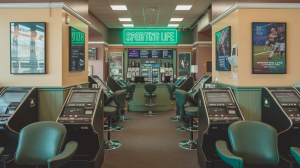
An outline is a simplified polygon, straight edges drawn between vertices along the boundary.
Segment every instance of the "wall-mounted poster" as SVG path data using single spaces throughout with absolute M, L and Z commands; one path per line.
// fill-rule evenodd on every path
M 70 26 L 69 29 L 69 51 L 69 56 L 70 54 L 69 61 L 69 71 L 84 71 L 85 69 L 85 33 L 74 28 Z
M 252 28 L 253 32 L 252 33 L 252 74 L 286 74 L 286 23 L 265 23 L 259 22 L 261 23 L 252 23 Z
M 97 59 L 96 56 L 96 48 L 89 48 L 88 51 L 88 59 L 91 60 L 96 60 Z
M 215 37 L 216 43 L 216 70 L 219 71 L 230 71 L 231 69 L 231 67 L 228 61 L 229 54 L 231 53 L 231 27 L 229 26 L 217 32 L 216 33 Z
M 89 65 L 88 68 L 88 76 L 94 75 L 93 74 L 93 65 Z
M 110 52 L 110 76 L 123 76 L 123 53 L 121 52 Z
M 10 58 L 10 74 L 46 74 L 45 67 L 46 63 L 45 58 L 46 45 L 45 47 L 46 39 L 46 22 L 10 22 L 10 51 L 11 49 Z
M 190 72 L 191 60 L 191 53 L 178 53 L 178 77 L 180 78 L 184 77 L 188 77 L 192 74 Z

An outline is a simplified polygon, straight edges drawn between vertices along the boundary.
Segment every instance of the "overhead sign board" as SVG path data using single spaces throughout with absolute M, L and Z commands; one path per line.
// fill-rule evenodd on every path
M 126 45 L 177 45 L 178 43 L 178 36 L 177 29 L 124 29 L 123 36 L 123 44 Z

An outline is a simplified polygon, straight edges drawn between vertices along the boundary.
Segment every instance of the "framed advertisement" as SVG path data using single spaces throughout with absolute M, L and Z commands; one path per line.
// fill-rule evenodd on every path
M 70 26 L 69 29 L 69 71 L 84 71 L 85 69 L 85 33 Z
M 216 70 L 219 71 L 231 71 L 231 67 L 228 61 L 228 58 L 231 52 L 231 27 L 229 26 L 225 28 L 217 32 L 216 32 L 215 36 L 216 46 Z
M 286 74 L 286 23 L 262 22 L 253 22 L 252 25 L 252 74 Z
M 11 22 L 10 25 L 10 74 L 45 74 L 46 72 L 46 22 Z
M 96 48 L 88 48 L 88 59 L 91 60 L 97 60 L 96 53 Z
M 123 53 L 121 52 L 110 52 L 110 60 L 109 58 L 110 66 L 110 76 L 116 76 L 123 77 Z
M 189 53 L 179 52 L 178 55 L 178 78 L 186 77 L 186 78 L 190 76 L 191 75 L 190 71 L 191 61 L 191 53 Z

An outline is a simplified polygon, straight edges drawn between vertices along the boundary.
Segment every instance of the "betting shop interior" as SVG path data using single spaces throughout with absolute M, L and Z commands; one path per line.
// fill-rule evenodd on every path
M 236 0 L 227 1 L 217 0 L 75 0 L 36 1 L 30 0 L 0 0 L 0 168 L 148 168 L 244 168 L 300 168 L 300 57 L 298 57 L 300 0 Z

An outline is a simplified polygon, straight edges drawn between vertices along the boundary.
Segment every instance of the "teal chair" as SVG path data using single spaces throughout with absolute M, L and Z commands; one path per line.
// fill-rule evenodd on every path
M 173 106 L 173 100 L 175 100 L 175 97 L 174 92 L 176 89 L 176 87 L 174 83 L 168 83 L 167 86 L 169 93 L 170 98 L 168 99 L 172 100 L 172 103 L 171 103 Z M 176 102 L 176 107 L 177 107 L 175 111 L 176 112 L 176 116 L 171 118 L 170 119 L 174 121 L 180 121 L 181 119 L 181 118 L 178 112 L 179 112 L 179 109 L 177 109 L 178 107 Z
M 115 107 L 117 109 L 116 112 L 117 115 L 120 116 L 125 113 L 125 110 L 123 109 L 125 105 L 125 101 L 127 93 L 126 91 L 122 90 L 118 91 L 113 94 L 113 103 L 110 104 L 110 106 Z M 119 124 L 115 124 L 115 128 L 114 131 L 120 131 L 124 129 L 124 127 L 122 126 L 117 125 Z
M 152 113 L 151 108 L 153 106 L 154 106 L 156 105 L 152 103 L 152 98 L 156 97 L 157 95 L 154 93 L 153 93 L 156 89 L 156 85 L 152 83 L 148 83 L 144 85 L 144 87 L 147 93 L 144 94 L 145 97 L 150 99 L 150 103 L 148 104 L 144 104 L 147 106 L 149 106 L 150 110 L 149 108 L 149 112 L 144 114 L 146 116 L 156 116 L 156 113 Z
M 67 163 L 74 155 L 76 151 L 78 146 L 77 142 L 71 141 L 67 143 L 63 151 L 62 150 L 67 133 L 65 126 L 63 124 L 49 121 L 45 121 L 43 122 L 38 122 L 28 125 L 21 130 L 19 136 L 18 146 L 16 150 L 15 155 L 14 162 L 18 165 L 36 165 L 34 166 L 43 165 L 48 165 L 48 168 L 58 168 Z
M 277 144 L 278 140 L 277 133 L 276 129 L 269 125 L 261 122 L 251 121 L 238 121 L 231 124 L 228 128 L 228 134 L 231 146 L 232 151 L 229 150 L 226 141 L 222 141 L 220 140 L 216 142 L 216 148 L 218 153 L 222 160 L 235 168 L 242 168 L 248 164 L 255 165 L 277 165 L 279 161 L 279 156 Z
M 133 83 L 131 83 L 127 85 L 126 88 L 127 95 L 126 96 L 126 100 L 128 100 L 128 104 L 129 106 L 129 101 L 132 100 L 133 100 L 133 94 L 135 90 L 136 85 Z M 122 116 L 120 120 L 121 121 L 127 121 L 131 120 L 131 118 L 125 117 L 125 110 L 123 110 Z M 125 108 L 125 103 L 124 106 Z
M 190 139 L 187 141 L 181 141 L 179 144 L 179 146 L 185 149 L 191 150 L 195 150 L 197 149 L 197 145 L 195 141 L 193 139 L 193 132 L 197 131 L 198 130 L 194 130 L 193 123 L 194 118 L 198 118 L 198 107 L 185 107 L 183 106 L 187 103 L 189 96 L 187 92 L 183 90 L 176 90 L 175 93 L 176 102 L 181 106 L 180 110 L 182 114 L 188 116 L 189 118 L 189 126 L 188 124 L 189 131 L 188 129 L 186 130 L 190 132 Z

